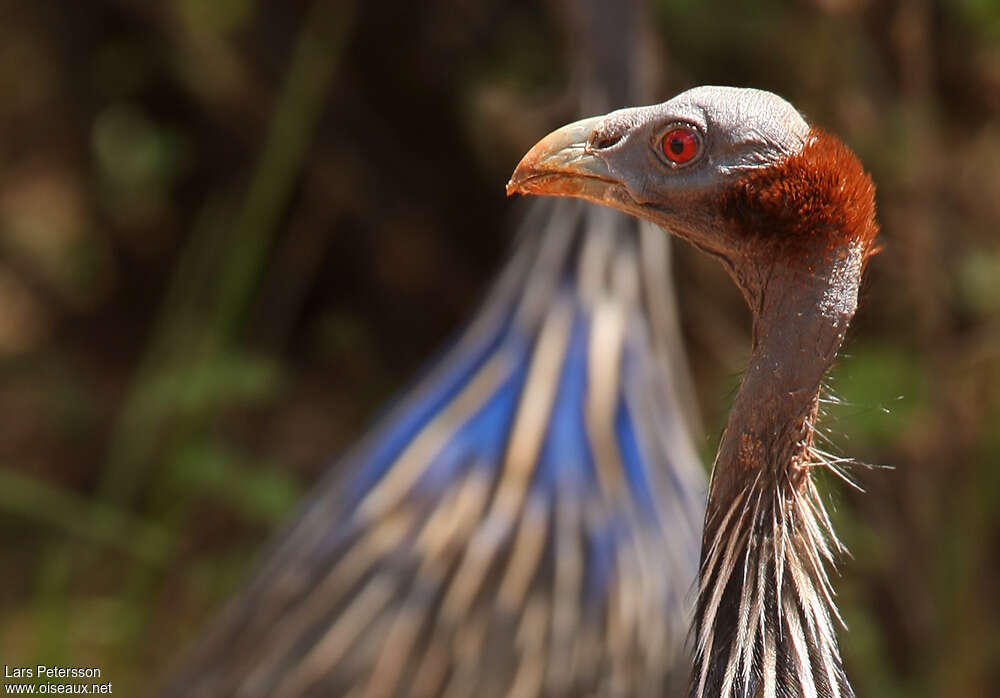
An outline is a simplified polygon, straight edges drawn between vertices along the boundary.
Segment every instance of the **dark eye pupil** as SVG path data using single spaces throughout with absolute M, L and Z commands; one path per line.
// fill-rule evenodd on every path
M 685 144 L 680 137 L 676 137 L 671 139 L 669 145 L 671 152 L 675 155 L 680 155 L 684 152 Z

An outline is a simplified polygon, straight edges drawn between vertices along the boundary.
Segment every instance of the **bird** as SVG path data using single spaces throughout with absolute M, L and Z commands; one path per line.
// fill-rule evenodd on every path
M 655 339 L 664 250 L 662 233 L 596 207 L 562 202 L 534 207 L 525 219 L 515 252 L 472 323 L 343 463 L 333 467 L 247 586 L 216 621 L 203 643 L 171 675 L 160 696 L 578 696 L 657 696 L 672 672 L 687 675 L 685 647 L 704 505 L 705 480 Z
M 654 225 L 583 202 L 534 200 L 519 226 L 513 252 L 474 318 L 347 456 L 334 463 L 251 578 L 191 652 L 169 671 L 160 698 L 348 696 L 352 698 L 653 697 L 686 680 L 690 658 L 687 642 L 707 482 L 691 436 L 691 413 L 673 303 L 668 240 Z M 615 43 L 595 53 L 609 58 L 590 67 L 620 78 L 632 62 L 618 44 L 628 43 L 628 32 L 605 33 L 606 24 L 588 13 L 581 35 Z M 590 103 L 624 99 L 627 80 L 582 76 Z M 624 25 L 634 2 L 615 7 L 582 0 L 574 6 L 613 12 L 615 23 Z
M 720 261 L 741 291 L 753 317 L 751 354 L 718 448 L 711 475 L 700 557 L 697 605 L 692 630 L 694 657 L 688 688 L 689 698 L 763 697 L 848 698 L 854 695 L 840 653 L 835 625 L 843 623 L 836 608 L 828 570 L 842 550 L 812 474 L 822 468 L 843 472 L 813 444 L 822 382 L 833 363 L 858 304 L 859 285 L 868 260 L 878 251 L 875 185 L 857 157 L 838 137 L 811 125 L 788 101 L 770 92 L 749 88 L 705 86 L 690 89 L 659 105 L 623 109 L 566 125 L 539 141 L 518 164 L 508 184 L 508 193 L 577 198 L 614 208 L 657 225 Z

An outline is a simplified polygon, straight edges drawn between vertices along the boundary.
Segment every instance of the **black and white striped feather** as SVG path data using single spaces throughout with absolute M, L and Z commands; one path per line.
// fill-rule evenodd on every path
M 706 521 L 695 628 L 696 661 L 689 688 L 690 698 L 854 698 L 854 693 L 844 672 L 834 625 L 844 623 L 837 610 L 827 568 L 833 565 L 835 555 L 845 551 L 833 530 L 823 502 L 808 469 L 814 465 L 838 468 L 810 445 L 805 465 L 760 470 L 733 498 L 723 498 L 729 506 L 711 510 Z

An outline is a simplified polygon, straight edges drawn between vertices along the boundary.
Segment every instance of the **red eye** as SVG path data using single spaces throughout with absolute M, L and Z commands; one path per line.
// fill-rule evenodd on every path
M 665 134 L 662 143 L 662 150 L 669 161 L 675 164 L 684 164 L 692 160 L 698 153 L 700 146 L 700 139 L 698 135 L 693 129 L 686 127 L 678 127 L 672 129 Z

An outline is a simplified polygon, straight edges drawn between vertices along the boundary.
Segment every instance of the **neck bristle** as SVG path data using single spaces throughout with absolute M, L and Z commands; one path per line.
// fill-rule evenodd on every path
M 740 419 L 730 421 L 713 475 L 703 541 L 695 630 L 696 662 L 690 685 L 690 698 L 736 698 L 794 696 L 805 698 L 850 698 L 854 695 L 844 671 L 836 638 L 837 611 L 827 569 L 843 549 L 835 535 L 821 497 L 812 478 L 812 470 L 827 460 L 812 447 L 819 389 L 793 399 L 798 406 L 781 410 L 784 421 L 756 420 L 744 413 Z M 756 407 L 763 412 L 783 388 L 779 388 Z
M 704 532 L 695 627 L 696 662 L 690 685 L 690 698 L 735 698 L 788 696 L 849 698 L 854 695 L 843 669 L 836 638 L 836 621 L 840 621 L 827 569 L 843 549 L 834 532 L 811 472 L 828 461 L 813 448 L 817 395 L 806 397 L 800 417 L 783 426 L 772 424 L 768 428 L 781 432 L 779 443 L 765 443 L 759 436 L 760 423 L 741 426 L 731 423 L 723 440 L 734 444 L 722 447 L 710 489 L 710 499 Z
M 690 691 L 691 698 L 718 698 L 793 696 L 850 698 L 854 694 L 844 672 L 836 638 L 835 620 L 842 622 L 833 603 L 833 590 L 825 568 L 842 549 L 831 528 L 822 500 L 811 480 L 806 478 L 803 486 L 788 480 L 768 483 L 762 474 L 746 485 L 726 512 L 718 512 L 708 523 L 705 540 L 707 555 L 702 564 L 696 642 L 697 658 Z

